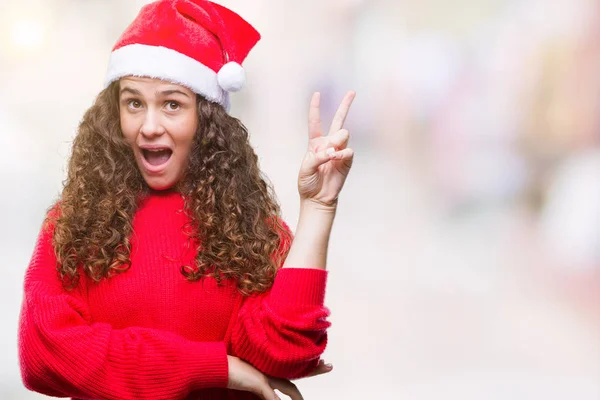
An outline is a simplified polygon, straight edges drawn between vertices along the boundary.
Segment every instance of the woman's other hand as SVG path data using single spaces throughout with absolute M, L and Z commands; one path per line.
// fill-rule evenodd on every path
M 251 392 L 259 396 L 265 400 L 280 400 L 280 397 L 275 393 L 275 389 L 290 397 L 291 400 L 304 400 L 296 385 L 289 380 L 269 377 L 258 370 L 248 363 L 234 356 L 228 356 L 229 368 L 229 382 L 227 387 L 231 389 Z M 320 361 L 317 367 L 309 376 L 315 376 L 330 372 L 333 366 Z

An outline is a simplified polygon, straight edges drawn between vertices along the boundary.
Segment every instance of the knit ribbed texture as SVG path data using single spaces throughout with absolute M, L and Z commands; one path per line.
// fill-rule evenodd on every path
M 226 390 L 228 378 L 227 353 L 240 357 L 272 376 L 295 378 L 308 374 L 316 365 L 325 348 L 328 311 L 323 305 L 327 272 L 319 270 L 286 268 L 279 271 L 271 292 L 243 298 L 230 280 L 219 287 L 213 278 L 189 283 L 180 272 L 181 265 L 190 265 L 195 257 L 196 243 L 192 243 L 182 230 L 188 221 L 183 210 L 183 200 L 177 192 L 152 193 L 142 204 L 133 221 L 132 262 L 129 270 L 97 284 L 84 276 L 75 290 L 66 292 L 59 281 L 56 271 L 56 259 L 51 245 L 52 227 L 47 227 L 41 232 L 25 277 L 24 294 L 19 330 L 19 354 L 22 377 L 26 387 L 47 395 L 88 399 L 257 399 L 251 393 Z
M 327 272 L 322 270 L 310 269 L 285 268 L 280 270 L 270 293 L 247 299 L 239 312 L 238 321 L 232 333 L 233 353 L 251 361 L 260 370 L 272 376 L 286 378 L 297 378 L 306 375 L 316 367 L 320 356 L 324 350 L 327 342 L 326 330 L 330 324 L 325 320 L 330 311 L 322 306 Z

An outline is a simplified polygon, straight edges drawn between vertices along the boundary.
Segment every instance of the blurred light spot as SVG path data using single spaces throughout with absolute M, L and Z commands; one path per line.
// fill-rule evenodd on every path
M 30 51 L 40 48 L 44 40 L 44 28 L 41 21 L 31 19 L 23 18 L 21 19 L 17 19 L 13 24 L 11 28 L 11 37 L 13 46 L 20 50 Z

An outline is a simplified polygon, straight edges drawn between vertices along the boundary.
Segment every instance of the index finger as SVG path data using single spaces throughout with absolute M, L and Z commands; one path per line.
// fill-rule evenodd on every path
M 309 139 L 313 139 L 322 136 L 322 129 L 320 115 L 320 92 L 315 92 L 312 97 L 310 102 L 308 119 L 309 129 Z
M 337 110 L 332 122 L 329 132 L 330 133 L 336 132 L 342 128 L 351 105 L 355 96 L 355 91 L 348 91 L 345 96 Z

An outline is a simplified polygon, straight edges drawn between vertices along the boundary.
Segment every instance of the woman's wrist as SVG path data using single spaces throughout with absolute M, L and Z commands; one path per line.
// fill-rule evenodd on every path
M 337 206 L 326 205 L 321 203 L 315 202 L 309 200 L 301 202 L 299 217 L 295 237 L 299 237 L 303 239 L 308 239 L 315 244 L 314 242 L 319 243 L 325 240 L 327 242 L 329 238 L 337 210 Z
M 301 203 L 299 218 L 293 242 L 283 267 L 307 268 L 326 269 L 326 262 L 329 239 L 337 207 L 309 200 L 302 200 Z
M 301 213 L 306 210 L 306 211 L 318 213 L 323 213 L 327 215 L 331 214 L 335 215 L 336 211 L 337 211 L 338 199 L 331 203 L 325 203 L 318 200 L 308 198 L 306 199 L 301 199 L 300 204 L 300 209 Z

